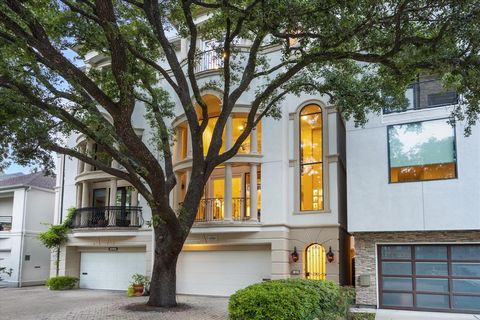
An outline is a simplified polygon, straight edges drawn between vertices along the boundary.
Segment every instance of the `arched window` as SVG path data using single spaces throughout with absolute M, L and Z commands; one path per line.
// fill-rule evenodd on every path
M 300 155 L 300 210 L 305 211 L 324 210 L 323 176 L 323 139 L 322 116 L 322 111 L 320 106 L 312 104 L 301 108 L 299 121 Z
M 316 280 L 325 280 L 326 276 L 325 248 L 321 245 L 316 243 L 313 243 L 306 248 L 305 271 L 305 275 L 307 279 Z

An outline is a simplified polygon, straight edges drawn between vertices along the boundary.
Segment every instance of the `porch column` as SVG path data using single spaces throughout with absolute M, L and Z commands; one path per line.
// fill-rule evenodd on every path
M 86 151 L 87 156 L 91 157 L 93 154 L 93 142 L 87 140 Z M 88 172 L 92 171 L 93 168 L 91 164 L 85 163 L 84 166 L 84 172 Z
M 117 183 L 117 179 L 111 179 L 110 182 L 110 188 L 109 205 L 110 207 L 114 207 L 116 204 Z M 109 208 L 108 213 L 108 226 L 116 226 L 116 211 L 112 208 Z
M 250 166 L 250 221 L 257 221 L 258 219 L 258 215 L 257 210 L 258 212 L 257 203 L 257 164 L 252 163 Z
M 82 186 L 81 206 L 83 208 L 87 208 L 90 206 L 89 203 L 89 192 L 90 192 L 88 183 L 83 181 Z M 80 221 L 80 225 L 83 226 L 87 226 L 89 217 L 88 214 L 90 213 L 86 211 L 82 211 L 81 214 Z
M 183 147 L 182 145 L 181 145 L 184 140 L 183 139 L 183 135 L 185 134 L 183 129 L 179 127 L 178 126 L 175 130 L 175 139 L 176 137 L 175 146 L 175 161 L 180 161 L 181 159 L 181 151 Z
M 225 169 L 224 190 L 224 221 L 232 221 L 232 168 L 231 164 L 227 163 L 226 165 L 225 163 Z
M 257 154 L 258 152 L 258 132 L 256 127 L 252 129 L 250 135 L 250 153 L 253 154 Z
M 187 136 L 187 157 L 192 157 L 192 139 L 190 130 L 188 126 L 187 127 L 185 133 Z
M 76 208 L 81 208 L 82 204 L 82 185 L 80 184 L 76 184 Z
M 138 191 L 137 189 L 133 189 L 132 191 L 131 198 L 131 207 L 134 207 L 134 209 L 135 210 L 131 211 L 130 226 L 135 226 L 139 225 L 139 221 L 138 216 L 139 212 L 136 209 L 137 206 L 138 208 Z

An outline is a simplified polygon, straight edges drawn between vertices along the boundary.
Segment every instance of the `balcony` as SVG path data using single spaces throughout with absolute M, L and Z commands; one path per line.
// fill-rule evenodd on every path
M 126 206 L 108 206 L 106 207 L 86 207 L 77 209 L 73 215 L 70 227 L 75 229 L 79 228 L 138 228 L 142 226 L 144 222 L 142 215 L 142 207 Z
M 421 80 L 414 83 L 409 86 L 405 94 L 409 104 L 404 109 L 395 109 L 391 110 L 384 107 L 383 114 L 389 114 L 399 112 L 432 108 L 447 106 L 458 104 L 458 95 L 453 89 L 445 89 L 442 84 L 438 79 L 431 79 L 427 80 Z
M 200 202 L 197 214 L 195 219 L 195 223 L 206 223 L 213 222 L 230 221 L 225 218 L 225 204 L 223 198 L 203 198 Z M 232 198 L 232 208 L 231 212 L 232 214 L 231 221 L 248 221 L 252 220 L 250 214 L 250 198 Z M 258 209 L 257 216 L 253 218 L 255 222 L 260 222 L 260 212 Z
M 213 70 L 217 70 L 223 67 L 223 60 L 221 56 L 219 56 L 218 52 L 214 50 L 209 50 L 201 53 L 196 56 L 196 60 L 197 59 L 194 71 L 196 73 Z
M 10 231 L 12 226 L 12 216 L 0 216 L 0 231 Z

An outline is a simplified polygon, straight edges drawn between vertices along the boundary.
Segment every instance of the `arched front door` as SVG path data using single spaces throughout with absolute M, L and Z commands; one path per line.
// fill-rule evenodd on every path
M 316 280 L 324 280 L 326 276 L 325 248 L 319 244 L 315 243 L 308 246 L 306 250 L 305 269 L 305 275 L 307 279 Z

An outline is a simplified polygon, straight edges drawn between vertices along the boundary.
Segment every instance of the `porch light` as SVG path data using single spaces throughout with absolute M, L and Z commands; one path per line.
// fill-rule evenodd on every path
M 295 246 L 294 249 L 292 253 L 291 252 L 291 257 L 293 262 L 297 262 L 299 258 L 299 255 Z
M 329 250 L 326 254 L 327 261 L 330 263 L 332 263 L 334 260 L 335 255 L 334 254 L 330 245 Z

